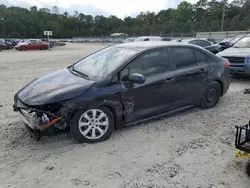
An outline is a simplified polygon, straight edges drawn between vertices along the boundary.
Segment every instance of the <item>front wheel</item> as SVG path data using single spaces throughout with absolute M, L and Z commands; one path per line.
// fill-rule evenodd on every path
M 209 86 L 203 95 L 202 99 L 201 100 L 201 107 L 205 109 L 212 108 L 217 104 L 220 98 L 221 94 L 221 87 L 219 83 L 215 81 L 211 84 Z
M 91 143 L 103 141 L 109 138 L 111 135 L 114 129 L 114 117 L 112 113 L 108 108 L 104 107 L 99 107 L 95 108 L 91 108 L 84 110 L 79 110 L 74 113 L 70 126 L 71 133 L 74 139 L 81 143 Z
M 21 49 L 21 51 L 25 51 L 26 49 L 27 48 L 23 46 L 19 49 Z
M 43 46 L 39 49 L 41 50 L 45 50 L 46 49 L 45 46 Z

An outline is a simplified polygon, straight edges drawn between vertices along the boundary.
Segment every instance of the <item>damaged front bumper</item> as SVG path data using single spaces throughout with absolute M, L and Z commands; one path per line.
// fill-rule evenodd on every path
M 15 100 L 15 104 L 13 106 L 14 111 L 19 112 L 20 116 L 23 121 L 35 134 L 36 139 L 39 140 L 41 135 L 40 132 L 44 131 L 44 130 L 49 128 L 49 127 L 53 126 L 56 128 L 62 129 L 65 128 L 65 123 L 66 125 L 64 118 L 60 115 L 59 111 L 58 113 L 54 113 L 47 111 L 42 110 L 27 106 L 18 99 L 19 100 Z
M 47 112 L 43 112 L 31 109 L 22 109 L 20 108 L 19 110 L 21 117 L 25 124 L 27 124 L 32 130 L 36 130 L 37 129 L 41 131 L 42 131 L 47 128 L 51 126 L 56 124 L 58 121 L 62 119 L 62 117 L 58 117 L 53 114 L 53 116 L 51 113 Z

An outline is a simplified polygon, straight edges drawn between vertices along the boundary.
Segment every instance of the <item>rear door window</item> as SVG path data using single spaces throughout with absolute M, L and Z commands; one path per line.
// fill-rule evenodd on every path
M 204 53 L 198 50 L 195 50 L 196 60 L 198 64 L 207 63 L 208 61 L 208 56 Z
M 173 59 L 173 60 L 175 64 L 177 69 L 186 68 L 184 67 L 189 67 L 197 65 L 196 60 L 195 54 L 193 49 L 185 47 L 174 47 L 176 48 L 171 48 Z

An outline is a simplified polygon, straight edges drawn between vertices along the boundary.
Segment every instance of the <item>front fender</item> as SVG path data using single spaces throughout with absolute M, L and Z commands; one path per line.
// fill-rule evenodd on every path
M 110 109 L 110 110 L 113 114 L 115 119 L 116 124 L 118 122 L 122 122 L 123 120 L 123 107 L 122 103 L 118 100 L 104 100 L 100 101 L 89 101 L 75 102 L 77 101 L 71 102 L 73 101 L 65 103 L 61 109 L 60 110 L 60 114 L 64 117 L 66 121 L 68 126 L 69 126 L 71 120 L 75 112 L 79 110 L 89 109 L 93 108 L 97 108 L 101 106 L 104 106 Z

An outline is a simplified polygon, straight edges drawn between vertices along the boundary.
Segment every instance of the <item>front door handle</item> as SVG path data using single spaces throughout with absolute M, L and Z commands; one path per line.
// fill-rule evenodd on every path
M 166 83 L 176 80 L 173 78 L 168 78 L 163 82 Z

